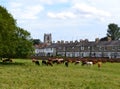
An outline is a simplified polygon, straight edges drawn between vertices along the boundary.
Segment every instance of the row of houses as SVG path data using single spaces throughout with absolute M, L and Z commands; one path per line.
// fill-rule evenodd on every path
M 66 43 L 62 42 L 52 43 L 49 45 L 45 45 L 44 43 L 44 46 L 35 46 L 35 55 L 38 56 L 58 56 L 73 57 L 103 57 L 116 58 L 120 58 L 120 40 L 112 41 L 91 41 L 86 40 L 82 41 L 78 42 L 79 41 L 71 42 L 64 42 Z

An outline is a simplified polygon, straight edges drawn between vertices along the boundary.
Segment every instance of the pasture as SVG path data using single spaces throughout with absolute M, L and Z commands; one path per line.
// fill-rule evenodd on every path
M 81 64 L 75 65 L 71 63 L 70 63 L 68 67 L 67 67 L 63 64 L 54 64 L 53 66 L 49 66 L 41 65 L 41 60 L 39 66 L 34 64 L 31 60 L 25 59 L 27 60 L 21 59 L 13 59 L 14 63 L 4 63 L 0 62 L 0 89 L 120 89 L 120 63 L 102 63 L 102 65 L 101 69 L 98 69 L 97 65 L 89 66 L 81 66 Z

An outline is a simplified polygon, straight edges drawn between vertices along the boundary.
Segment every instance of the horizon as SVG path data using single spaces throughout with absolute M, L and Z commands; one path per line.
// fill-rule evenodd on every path
M 52 40 L 55 41 L 65 40 L 66 41 L 71 41 L 83 39 L 88 39 L 89 41 L 93 41 L 97 38 L 101 38 L 106 36 L 107 32 L 108 25 L 111 23 L 114 23 L 118 25 L 119 27 L 120 23 L 119 16 L 120 16 L 120 12 L 119 5 L 120 1 L 118 0 L 105 0 L 107 1 L 101 0 L 36 0 L 32 1 L 26 0 L 27 1 L 21 0 L 1 0 L 0 3 L 1 6 L 5 7 L 8 11 L 17 21 L 17 25 L 22 28 L 26 30 L 31 33 L 31 37 L 34 39 L 41 39 L 39 40 L 43 41 L 44 34 L 51 33 L 52 35 Z

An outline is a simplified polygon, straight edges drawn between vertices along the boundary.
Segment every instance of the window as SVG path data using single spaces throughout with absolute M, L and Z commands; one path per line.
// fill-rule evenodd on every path
M 60 47 L 58 47 L 58 49 L 63 49 Z
M 88 46 L 88 50 L 90 50 L 90 46 Z
M 102 49 L 102 47 L 100 45 L 99 48 L 100 52 Z
M 107 50 L 111 50 L 113 48 L 111 46 L 107 46 Z
M 112 46 L 112 47 L 113 52 L 116 48 L 115 46 Z
M 74 49 L 74 47 L 71 48 Z
M 81 50 L 84 50 L 84 47 L 82 45 Z
M 52 48 L 51 49 L 52 51 Z

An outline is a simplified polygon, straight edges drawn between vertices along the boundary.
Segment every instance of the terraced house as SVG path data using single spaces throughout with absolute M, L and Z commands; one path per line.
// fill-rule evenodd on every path
M 97 39 L 94 41 L 89 41 L 86 39 L 87 40 L 74 41 L 76 42 L 70 41 L 71 42 L 65 41 L 67 42 L 61 41 L 56 42 L 58 43 L 52 43 L 51 41 L 51 45 L 49 42 L 49 45 L 46 45 L 42 47 L 43 46 L 38 46 L 36 47 L 36 51 L 35 51 L 37 56 L 59 56 L 74 57 L 103 57 L 116 58 L 120 58 L 120 40 L 112 41 L 113 40 L 104 41 L 100 41 Z

